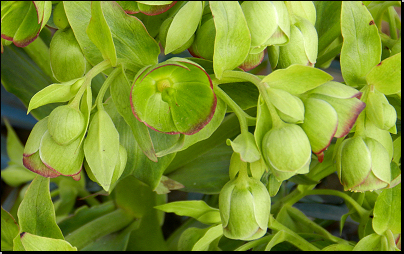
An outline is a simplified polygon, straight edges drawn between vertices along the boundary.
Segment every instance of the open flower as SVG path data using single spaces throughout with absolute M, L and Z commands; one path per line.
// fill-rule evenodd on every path
M 391 179 L 390 158 L 388 153 L 384 146 L 374 139 L 357 136 L 343 141 L 338 150 L 336 164 L 337 172 L 341 183 L 344 187 L 344 190 L 359 192 L 369 191 L 381 189 L 387 187 L 390 183 Z
M 143 122 L 149 127 L 158 131 L 170 134 L 175 134 L 182 133 L 187 135 L 191 135 L 201 130 L 212 118 L 216 108 L 217 100 L 210 77 L 201 66 L 191 61 L 178 58 L 173 58 L 164 62 L 144 69 L 139 72 L 132 87 L 130 102 L 132 107 L 132 111 L 139 121 Z

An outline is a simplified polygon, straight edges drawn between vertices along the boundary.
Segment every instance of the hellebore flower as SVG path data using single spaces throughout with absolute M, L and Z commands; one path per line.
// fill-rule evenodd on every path
M 12 1 L 7 2 L 2 2 L 1 11 L 1 37 L 6 40 L 11 41 L 18 47 L 25 47 L 35 40 L 44 26 L 45 26 L 49 19 L 52 11 L 52 3 L 49 1 L 22 1 L 18 2 Z
M 304 105 L 300 98 L 297 97 L 284 90 L 275 88 L 268 88 L 267 90 L 269 97 L 271 101 L 275 107 L 280 118 L 284 121 L 288 123 L 302 123 L 304 119 L 304 114 L 305 110 Z
M 258 66 L 263 61 L 264 57 L 265 50 L 261 52 L 256 54 L 252 54 L 250 53 L 244 61 L 239 67 L 245 71 L 248 71 Z
M 348 134 L 359 115 L 365 107 L 365 103 L 361 102 L 357 97 L 360 97 L 362 93 L 353 88 L 334 81 L 330 81 L 307 92 L 308 97 L 303 100 L 305 109 L 304 122 L 300 125 L 310 140 L 311 147 L 313 151 L 318 157 L 319 161 L 322 162 L 324 156 L 324 152 L 330 144 L 333 137 L 339 138 Z
M 23 163 L 26 168 L 45 177 L 53 178 L 60 175 L 71 176 L 76 180 L 80 180 L 80 173 L 84 157 L 84 154 L 80 138 L 77 138 L 67 145 L 60 145 L 54 141 L 49 132 L 48 127 L 49 117 L 46 117 L 37 123 L 32 130 L 24 148 L 23 159 Z
M 341 184 L 344 186 L 344 190 L 348 190 L 356 192 L 360 192 L 376 190 L 385 188 L 390 184 L 391 180 L 390 158 L 388 153 L 384 146 L 374 139 L 366 137 L 365 138 L 358 136 L 343 141 L 337 151 L 336 164 L 337 171 Z
M 371 122 L 379 128 L 383 130 L 388 130 L 395 134 L 396 130 L 394 127 L 396 123 L 397 118 L 397 114 L 394 108 L 389 102 L 385 96 L 385 95 L 376 90 L 369 92 L 367 99 L 366 116 Z
M 129 14 L 133 14 L 141 12 L 142 13 L 146 15 L 151 16 L 157 15 L 165 12 L 175 5 L 177 1 L 172 1 L 171 3 L 160 5 L 162 4 L 157 4 L 151 2 L 150 3 L 146 2 L 141 3 L 134 1 L 118 1 L 118 3 L 125 12 L 125 13 Z
M 272 129 L 265 134 L 262 143 L 262 154 L 268 166 L 276 178 L 280 181 L 285 180 L 296 174 L 303 174 L 308 173 L 311 160 L 311 148 L 309 140 L 306 134 L 300 126 L 292 124 L 285 124 L 280 127 Z
M 223 232 L 226 237 L 231 239 L 248 240 L 253 240 L 264 236 L 267 230 L 271 204 L 269 194 L 263 183 L 256 179 L 248 177 L 246 167 L 240 170 L 239 175 L 231 180 L 223 186 L 219 196 L 219 209 L 223 228 Z M 247 163 L 240 160 L 241 163 Z
M 289 43 L 283 46 L 279 46 L 279 57 L 276 68 L 280 68 L 283 69 L 288 67 L 293 64 L 297 64 L 309 66 L 314 66 L 317 58 L 318 42 L 318 37 L 317 32 L 313 24 L 309 21 L 301 17 L 295 16 L 297 22 L 291 26 L 290 31 L 290 39 Z M 274 65 L 273 69 L 276 67 Z
M 212 118 L 216 108 L 217 100 L 210 77 L 201 66 L 191 61 L 178 58 L 173 58 L 162 63 L 142 69 L 135 78 L 132 88 L 130 101 L 133 113 L 139 121 L 143 122 L 149 127 L 158 131 L 170 134 L 175 134 L 182 133 L 187 135 L 191 135 L 201 130 Z

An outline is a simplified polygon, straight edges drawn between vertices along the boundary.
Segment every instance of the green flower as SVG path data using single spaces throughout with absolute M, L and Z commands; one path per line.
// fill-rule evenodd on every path
M 202 19 L 202 23 L 198 30 L 196 31 L 195 38 L 192 44 L 188 50 L 193 57 L 205 58 L 203 59 L 213 60 L 214 48 L 216 30 L 213 18 L 211 14 L 206 14 Z
M 300 126 L 292 124 L 285 124 L 280 127 L 272 129 L 265 134 L 262 143 L 262 154 L 268 166 L 274 175 L 279 181 L 285 180 L 296 174 L 301 174 L 308 173 L 311 159 L 311 146 L 308 137 Z
M 358 136 L 344 140 L 338 149 L 336 164 L 337 172 L 341 183 L 344 187 L 344 190 L 348 190 L 356 192 L 361 192 L 382 189 L 389 186 L 391 180 L 390 157 L 383 145 L 376 140 L 371 138 Z
M 251 240 L 258 239 L 266 234 L 270 212 L 271 203 L 269 194 L 265 186 L 258 180 L 247 176 L 240 172 L 237 178 L 234 178 L 224 185 L 219 196 L 219 207 L 222 223 L 224 235 L 228 238 L 242 240 Z
M 158 131 L 170 134 L 175 134 L 182 133 L 187 135 L 191 135 L 201 130 L 212 118 L 216 108 L 217 99 L 213 91 L 213 86 L 210 77 L 201 66 L 189 60 L 177 58 L 173 58 L 162 63 L 142 69 L 138 74 L 132 87 L 130 102 L 132 107 L 132 111 L 139 121 L 143 122 L 149 127 Z

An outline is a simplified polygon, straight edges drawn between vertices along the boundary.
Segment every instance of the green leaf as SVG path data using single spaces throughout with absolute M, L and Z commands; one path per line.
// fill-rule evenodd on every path
M 18 235 L 19 231 L 19 227 L 10 213 L 9 213 L 1 207 L 1 251 L 9 251 L 13 250 L 13 239 Z
M 381 243 L 382 239 L 384 236 L 374 233 L 371 234 L 363 238 L 357 243 L 353 249 L 353 251 L 381 251 Z
M 381 235 L 387 230 L 392 230 L 393 234 L 397 234 L 401 233 L 401 183 L 392 188 L 383 190 L 381 194 L 378 197 L 376 201 L 373 213 L 374 217 L 372 223 L 373 228 L 377 234 Z
M 15 132 L 10 124 L 6 118 L 4 118 L 4 122 L 6 126 L 7 130 L 7 154 L 10 159 L 9 165 L 12 163 L 23 166 L 22 165 L 22 156 L 24 149 L 24 147 Z M 2 177 L 3 175 L 3 170 L 2 172 Z
M 130 86 L 126 76 L 121 65 L 117 68 L 111 73 L 108 79 L 111 79 L 110 90 L 113 101 L 120 115 L 124 118 L 126 123 L 130 126 L 137 143 L 142 150 L 149 159 L 157 163 L 157 159 L 148 129 L 145 125 L 137 120 L 134 116 L 131 109 L 130 104 L 126 102 L 130 96 Z
M 188 216 L 194 218 L 199 221 L 205 224 L 216 224 L 221 222 L 219 210 L 211 207 L 201 200 L 196 201 L 177 201 L 153 207 L 160 210 L 167 212 L 172 212 L 180 216 Z
M 4 182 L 11 186 L 16 187 L 31 180 L 35 178 L 36 174 L 30 171 L 25 167 L 21 165 L 10 165 L 1 171 L 1 177 Z
M 218 224 L 220 225 L 212 226 L 206 231 L 206 232 L 203 237 L 198 240 L 194 246 L 193 245 L 192 251 L 200 251 L 207 250 L 212 242 L 219 237 L 220 237 L 223 235 L 223 231 L 222 224 Z
M 208 152 L 193 160 L 185 164 L 175 168 L 175 171 L 168 174 L 169 178 L 181 183 L 185 187 L 180 191 L 193 192 L 197 192 L 207 194 L 218 194 L 223 186 L 229 181 L 229 168 L 230 160 L 233 150 L 223 142 L 222 144 L 212 149 Z M 195 154 L 191 149 L 190 154 Z M 184 152 L 188 152 L 187 148 Z M 200 146 L 198 144 L 194 146 Z
M 273 72 L 262 79 L 262 82 L 266 82 L 271 88 L 275 88 L 284 90 L 292 94 L 300 94 L 317 87 L 333 79 L 333 77 L 327 73 L 319 69 L 307 66 L 297 65 L 292 65 L 285 69 L 279 69 Z
M 235 152 L 239 154 L 242 161 L 251 163 L 260 159 L 261 157 L 260 153 L 257 147 L 253 134 L 249 132 L 246 133 L 238 135 L 232 142 L 229 138 L 226 142 L 229 146 L 230 144 L 234 151 Z
M 241 7 L 237 1 L 222 2 L 218 1 L 219 2 L 209 2 L 212 13 L 216 29 L 216 35 L 215 40 L 213 62 L 215 74 L 219 80 L 222 76 L 223 71 L 227 70 L 231 70 L 243 63 L 248 54 L 250 49 L 251 39 L 248 27 L 243 13 Z
M 114 171 L 114 170 L 119 158 L 119 135 L 110 117 L 106 111 L 100 108 L 95 114 L 90 124 L 87 136 L 84 142 L 84 154 L 93 174 L 102 187 L 107 191 L 110 189 L 111 181 Z
M 257 118 L 256 127 L 254 133 L 254 137 L 259 151 L 262 151 L 262 142 L 263 138 L 268 131 L 272 128 L 272 122 L 270 113 L 267 106 L 263 100 L 259 96 L 258 101 L 257 114 Z
M 110 29 L 108 26 L 103 14 L 101 7 L 101 1 L 91 1 L 91 19 L 86 31 L 86 32 L 90 39 L 97 47 L 101 52 L 104 59 L 109 59 L 113 67 L 115 67 L 117 62 L 117 58 L 115 48 Z
M 23 232 L 20 237 L 21 237 L 21 241 L 26 251 L 77 251 L 77 248 L 72 246 L 71 244 L 64 240 L 44 237 L 39 236 L 25 232 Z
M 195 32 L 200 22 L 202 15 L 203 7 L 201 1 L 189 1 L 178 11 L 173 20 L 168 30 L 166 41 L 165 51 L 164 52 L 166 55 L 179 48 L 186 42 L 190 39 Z M 188 24 L 185 27 L 184 24 Z
M 52 83 L 51 78 L 45 74 L 25 52 L 22 48 L 15 47 L 13 44 L 4 48 L 4 51 L 1 55 L 1 82 L 7 91 L 16 95 L 23 103 L 27 107 L 28 107 L 31 97 L 39 91 Z M 41 119 L 49 115 L 50 113 L 57 105 L 46 105 L 39 109 L 35 109 L 31 113 L 36 119 Z M 18 86 L 14 85 L 18 83 Z
M 347 84 L 354 87 L 366 83 L 365 77 L 373 67 L 380 62 L 381 54 L 381 43 L 377 28 L 370 13 L 367 9 L 361 2 L 349 1 L 342 1 L 341 20 L 341 30 L 343 38 L 343 45 L 341 51 L 341 71 L 344 79 Z
M 384 94 L 388 95 L 395 94 L 401 92 L 401 52 L 394 55 L 384 60 L 377 65 L 373 67 L 367 75 L 366 80 L 369 85 L 373 85 L 377 90 Z
M 56 223 L 54 207 L 50 197 L 49 184 L 49 179 L 38 175 L 31 183 L 26 192 L 17 212 L 20 228 L 20 232 L 25 232 L 37 235 L 38 236 L 48 237 L 58 239 L 64 239 L 64 238 L 60 229 Z
M 35 94 L 31 99 L 28 107 L 27 114 L 32 110 L 47 104 L 58 102 L 64 102 L 68 101 L 74 97 L 78 91 L 84 81 L 84 77 L 80 79 L 75 79 L 64 82 L 60 84 L 52 84 L 46 87 Z
M 398 165 L 400 163 L 401 155 L 401 136 L 400 136 L 394 140 L 393 145 L 393 162 L 394 162 Z
M 61 82 L 65 82 L 69 81 L 73 79 L 80 78 L 85 74 L 86 66 L 86 62 L 83 54 L 77 41 L 75 37 L 72 29 L 69 28 L 65 30 L 58 30 L 54 35 L 51 42 L 50 47 L 50 60 L 52 72 L 54 76 L 57 80 Z

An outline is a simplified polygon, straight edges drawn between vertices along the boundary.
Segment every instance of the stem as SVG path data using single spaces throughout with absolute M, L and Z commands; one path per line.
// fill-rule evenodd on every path
M 229 71 L 224 71 L 222 77 L 225 78 L 236 78 L 244 80 L 252 83 L 257 87 L 269 110 L 271 115 L 273 126 L 273 127 L 277 127 L 283 125 L 284 123 L 279 117 L 275 109 L 270 101 L 268 93 L 266 89 L 270 87 L 269 86 L 266 82 L 261 82 L 261 79 L 260 79 L 254 75 L 247 72 L 235 71 L 231 71 L 227 70 Z
M 389 6 L 388 9 L 389 28 L 390 32 L 390 37 L 395 40 L 397 40 L 398 39 L 397 34 L 397 29 L 396 25 L 395 16 L 396 12 L 395 11 L 394 6 Z
M 74 107 L 78 107 L 81 99 L 87 87 L 87 86 L 91 85 L 91 80 L 100 73 L 105 70 L 112 67 L 110 61 L 108 59 L 101 62 L 92 68 L 85 76 L 85 80 L 80 88 L 80 89 L 70 104 Z
M 235 251 L 246 251 L 261 244 L 268 242 L 274 237 L 274 234 L 272 234 L 263 237 L 259 239 L 248 242 L 235 249 Z
M 91 196 L 90 195 L 92 194 L 85 189 L 81 189 L 83 190 L 79 190 L 78 195 L 81 198 L 85 198 L 84 201 L 85 201 L 91 206 L 99 205 L 100 203 L 95 197 Z
M 52 82 L 58 83 L 58 82 L 53 75 L 50 64 L 50 55 L 48 46 L 46 45 L 40 37 L 36 39 L 31 43 L 25 47 L 23 47 L 24 50 L 29 56 L 38 66 L 45 74 L 51 78 Z
M 239 121 L 240 125 L 240 129 L 242 134 L 248 132 L 248 129 L 247 120 L 244 114 L 246 113 L 228 96 L 222 89 L 220 89 L 218 85 L 214 85 L 213 89 L 216 95 L 221 99 L 233 110 L 237 117 Z
M 302 250 L 317 251 L 319 251 L 319 249 L 294 232 L 279 222 L 271 215 L 268 227 L 272 229 L 273 230 L 279 231 L 283 231 L 293 237 L 293 241 L 287 240 L 291 243 Z
M 361 217 L 367 217 L 370 213 L 371 212 L 365 209 L 355 201 L 355 200 L 345 193 L 336 190 L 322 189 L 316 189 L 314 190 L 310 190 L 305 193 L 305 195 L 332 195 L 337 196 L 342 198 L 353 207 L 360 216 Z
M 66 236 L 65 239 L 67 241 L 73 246 L 77 247 L 79 250 L 90 244 L 99 238 L 122 229 L 131 223 L 135 219 L 123 210 L 118 208 L 118 209 L 113 211 L 98 218 L 84 225 Z
M 315 184 L 311 185 L 298 185 L 298 187 L 286 196 L 282 198 L 273 205 L 271 207 L 271 212 L 276 215 L 279 211 L 284 205 L 289 205 L 291 206 L 305 196 L 307 191 L 312 189 L 317 185 Z

